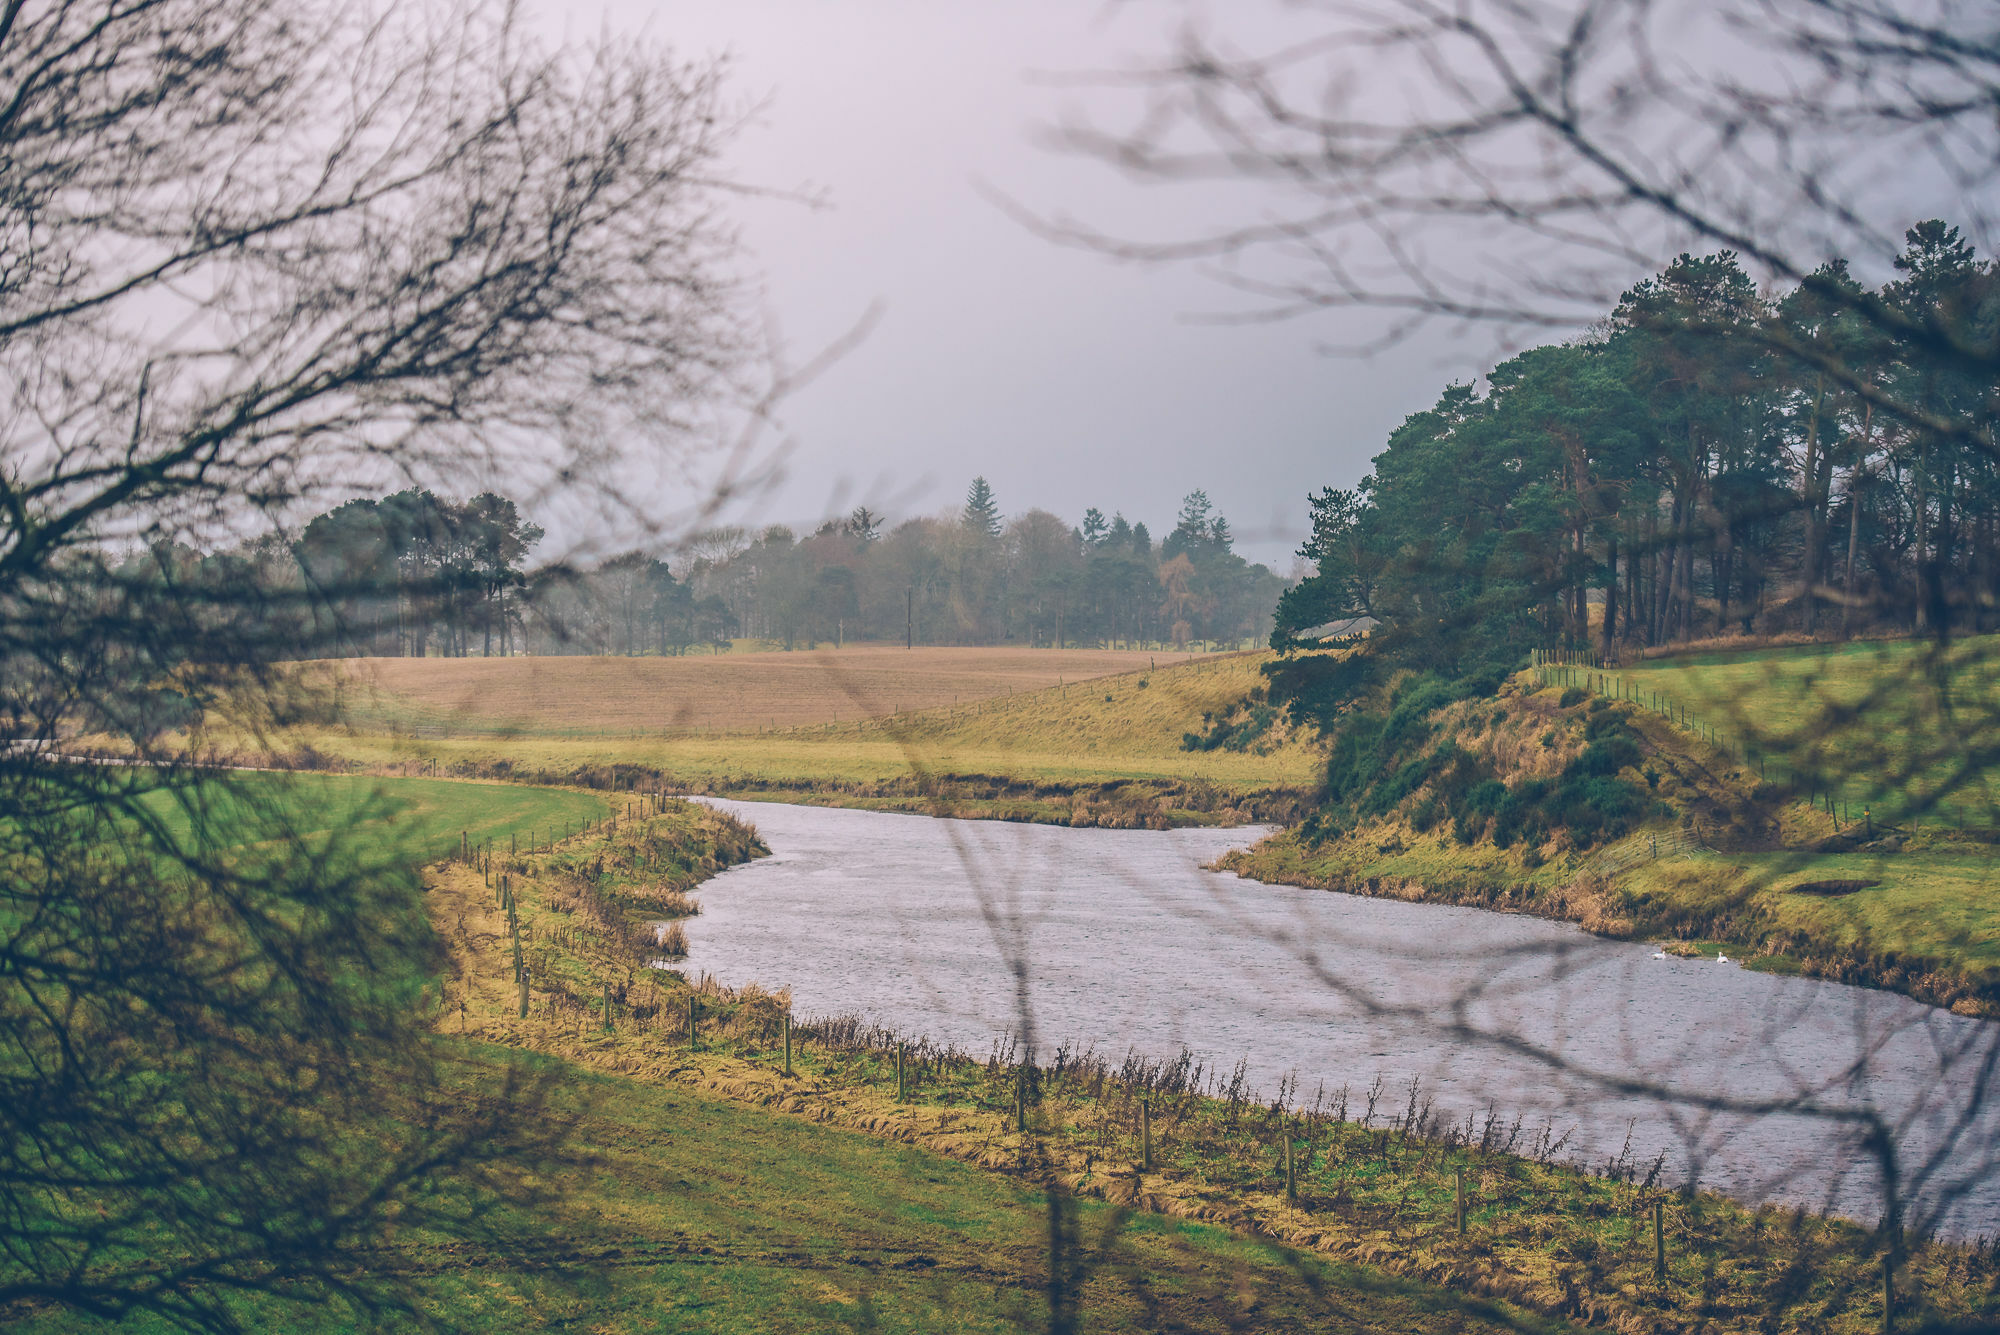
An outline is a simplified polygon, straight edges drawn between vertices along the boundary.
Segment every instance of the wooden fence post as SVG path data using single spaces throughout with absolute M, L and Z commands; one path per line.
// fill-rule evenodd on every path
M 784 1075 L 789 1078 L 793 1075 L 792 1062 L 792 1017 L 788 1010 L 783 1017 L 784 1063 Z
M 1456 1165 L 1455 1170 L 1455 1216 L 1456 1232 L 1462 1237 L 1466 1230 L 1466 1203 L 1463 1165 Z
M 1140 1102 L 1141 1122 L 1141 1172 L 1150 1172 L 1152 1168 L 1152 1135 L 1150 1121 L 1150 1098 L 1142 1098 Z
M 698 1046 L 697 1037 L 697 1023 L 696 998 L 691 991 L 687 1000 L 687 1018 L 688 1038 L 690 1051 L 696 1050 Z
M 1656 1199 L 1653 1204 L 1654 1269 L 1656 1281 L 1662 1284 L 1666 1283 L 1667 1273 L 1663 1226 L 1663 1202 Z
M 1288 1121 L 1284 1127 L 1285 1139 L 1285 1161 L 1286 1193 L 1288 1202 L 1295 1202 L 1297 1197 L 1296 1177 L 1294 1158 L 1294 1143 L 1293 1130 Z

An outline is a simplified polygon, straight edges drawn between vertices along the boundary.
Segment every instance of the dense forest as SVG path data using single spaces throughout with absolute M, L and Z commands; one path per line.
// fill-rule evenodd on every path
M 1077 527 L 1039 508 L 1006 519 L 985 479 L 975 479 L 961 511 L 890 526 L 864 506 L 805 535 L 779 525 L 755 534 L 726 528 L 697 535 L 672 562 L 635 551 L 584 567 L 532 561 L 544 534 L 511 499 L 485 492 L 460 503 L 419 489 L 350 501 L 311 519 L 293 539 L 274 535 L 229 552 L 204 555 L 182 548 L 147 551 L 126 563 L 127 578 L 257 594 L 262 619 L 290 630 L 303 652 L 345 655 L 677 654 L 752 637 L 791 647 L 860 640 L 1041 646 L 1239 644 L 1267 638 L 1285 580 L 1235 553 L 1229 524 L 1200 490 L 1186 497 L 1174 528 L 1157 544 L 1145 525 L 1090 509 Z
M 1433 407 L 1406 419 L 1355 489 L 1328 488 L 1311 499 L 1313 534 L 1301 552 L 1319 571 L 1282 600 L 1275 643 L 1340 617 L 1376 617 L 1388 656 L 1500 662 L 1532 644 L 1589 647 L 1607 655 L 1714 636 L 1795 632 L 1819 638 L 1897 631 L 1989 630 L 2000 624 L 2000 475 L 1994 447 L 1994 388 L 1948 354 L 1955 341 L 1990 344 L 2000 321 L 2000 269 L 1976 256 L 1955 228 L 1934 220 L 1910 228 L 1892 281 L 1867 291 L 1835 260 L 1789 292 L 1762 293 L 1731 253 L 1683 257 L 1629 291 L 1589 335 L 1527 351 L 1491 371 L 1483 386 L 1451 384 Z M 1873 302 L 1899 320 L 1862 318 Z M 1900 339 L 1882 331 L 1899 325 L 1923 335 Z
M 1355 489 L 1327 488 L 1311 499 L 1313 532 L 1302 552 L 1318 569 L 1281 599 L 1274 647 L 1313 647 L 1325 622 L 1374 618 L 1358 653 L 1286 654 L 1267 666 L 1270 699 L 1330 740 L 1322 808 L 1299 827 L 1307 843 L 1322 842 L 1397 810 L 1420 832 L 1442 825 L 1459 841 L 1538 847 L 1556 833 L 1576 848 L 1615 838 L 1658 805 L 1632 728 L 1600 698 L 1588 714 L 1585 749 L 1554 774 L 1504 773 L 1493 757 L 1465 750 L 1432 716 L 1463 701 L 1491 698 L 1532 647 L 1559 647 L 1623 659 L 1663 646 L 1754 635 L 1835 639 L 2000 630 L 2000 479 L 1994 383 L 1965 369 L 2000 330 L 2000 267 L 1977 258 L 1956 229 L 1934 220 L 1911 228 L 1893 280 L 1870 292 L 1834 261 L 1789 292 L 1762 293 L 1733 255 L 1685 256 L 1625 293 L 1607 319 L 1583 337 L 1525 352 L 1493 370 L 1481 386 L 1455 384 L 1398 428 Z M 1497 728 L 1506 708 L 1476 714 Z M 1838 708 L 1812 726 L 1841 724 Z

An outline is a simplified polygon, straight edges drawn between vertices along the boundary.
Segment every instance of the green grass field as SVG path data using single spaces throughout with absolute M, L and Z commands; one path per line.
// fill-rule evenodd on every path
M 417 1280 L 419 1310 L 449 1330 L 610 1332 L 769 1331 L 997 1332 L 1046 1329 L 1046 1215 L 1043 1197 L 1020 1184 L 913 1147 L 666 1087 L 565 1066 L 552 1115 L 569 1118 L 580 1160 L 542 1206 L 488 1223 L 523 1239 L 518 1251 L 496 1256 L 444 1236 L 403 1237 L 394 1249 Z M 1091 1262 L 1082 1300 L 1085 1330 L 1437 1332 L 1558 1331 L 1567 1327 L 1440 1288 L 1301 1255 L 1216 1228 L 1138 1214 L 1113 1231 L 1108 1207 L 1085 1202 L 1078 1231 Z M 244 1325 L 262 1331 L 335 1332 L 375 1328 L 337 1311 L 308 1311 L 246 1299 L 237 1304 Z M 108 1323 L 51 1312 L 14 1328 L 37 1335 L 108 1329 Z M 468 1061 L 514 1056 L 468 1044 Z M 167 1327 L 141 1318 L 118 1326 L 138 1333 Z
M 419 864 L 458 849 L 462 832 L 474 842 L 543 839 L 604 815 L 609 808 L 603 795 L 580 791 L 441 779 L 276 773 L 239 773 L 219 782 L 181 790 L 161 790 L 149 796 L 149 804 L 171 829 L 184 836 L 195 818 L 196 805 L 221 828 L 249 838 L 276 819 L 314 848 L 339 837 L 355 852 L 373 859 L 396 858 Z
M 1641 664 L 1610 674 L 1643 701 L 1665 700 L 1721 732 L 1725 745 L 1776 779 L 1798 773 L 1816 775 L 1857 817 L 1865 804 L 1878 819 L 1896 820 L 1913 811 L 1931 823 L 2000 828 L 2000 636 L 1960 638 L 1946 646 L 1907 640 L 1701 654 Z

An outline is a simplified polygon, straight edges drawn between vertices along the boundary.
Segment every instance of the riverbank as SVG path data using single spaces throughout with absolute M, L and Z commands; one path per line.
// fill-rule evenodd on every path
M 577 1265 L 610 1264 L 618 1291 L 632 1290 L 635 1265 L 662 1311 L 700 1307 L 703 1325 L 808 1330 L 847 1316 L 878 1330 L 1010 1329 L 1044 1320 L 1048 1192 L 1071 1204 L 1073 1286 L 1093 1330 L 1351 1329 L 1384 1333 L 1564 1331 L 1571 1328 L 1438 1279 L 1399 1275 L 1364 1258 L 1284 1246 L 1272 1233 L 1194 1210 L 1130 1213 L 1131 1205 L 1072 1189 L 1059 1170 L 1018 1153 L 971 1152 L 971 1145 L 1003 1142 L 953 1115 L 921 1127 L 823 1037 L 789 1080 L 757 1061 L 781 1041 L 787 994 L 752 987 L 728 991 L 647 966 L 660 907 L 712 871 L 758 849 L 755 831 L 703 806 L 635 798 L 631 811 L 541 851 L 436 865 L 426 875 L 426 907 L 451 953 L 439 1027 L 470 1042 L 534 1051 L 589 1075 L 599 1103 L 662 1111 L 658 1119 L 621 1130 L 607 1147 L 630 1181 L 665 1184 L 596 1218 L 572 1244 Z M 522 1294 L 529 1314 L 549 1312 L 549 1285 L 500 1254 L 488 1263 Z M 564 1213 L 586 1217 L 607 1188 L 585 1183 Z M 710 1272 L 697 1282 L 684 1279 L 691 1251 Z M 454 1313 L 474 1310 L 451 1284 Z M 701 1046 L 688 1050 L 690 1016 Z
M 1331 1092 L 1270 1108 L 1184 1063 L 1127 1063 L 1122 1070 L 1073 1053 L 1028 1075 L 1025 1130 L 1014 1099 L 1023 1071 L 1000 1051 L 985 1060 L 839 1021 L 796 1032 L 790 1077 L 784 1073 L 785 994 L 691 982 L 656 969 L 641 978 L 605 934 L 576 931 L 567 878 L 607 854 L 594 834 L 552 854 L 517 862 L 514 903 L 535 980 L 559 980 L 522 1010 L 506 947 L 506 919 L 478 871 L 457 865 L 434 869 L 428 898 L 434 921 L 452 924 L 455 1006 L 445 1020 L 484 1040 L 545 1051 L 596 1070 L 865 1134 L 1127 1209 L 1226 1226 L 1314 1255 L 1513 1302 L 1551 1318 L 1578 1319 L 1633 1332 L 1689 1329 L 1857 1332 L 1877 1329 L 1881 1237 L 1850 1224 L 1672 1190 L 1655 1164 L 1612 1161 L 1594 1176 L 1565 1163 L 1559 1130 L 1494 1121 L 1443 1125 L 1418 1089 Z M 1918 1242 L 1897 1263 L 1909 1315 L 1966 1321 L 1993 1310 L 1994 1256 L 1980 1249 Z M 1653 1204 L 1659 1204 L 1668 1252 L 1667 1282 L 1653 1278 Z M 1138 1110 L 1144 1099 L 1154 1140 L 1148 1169 Z M 1459 1172 L 1467 1184 L 1467 1230 L 1457 1230 Z M 638 848 L 643 824 L 602 842 Z M 1290 1136 L 1292 1191 L 1286 1192 L 1284 1141 Z
M 1263 700 L 1265 654 L 1227 654 L 955 705 L 808 727 L 570 736 L 555 717 L 516 719 L 508 733 L 453 734 L 438 714 L 377 714 L 380 725 L 297 727 L 284 734 L 291 764 L 335 771 L 452 775 L 596 789 L 642 787 L 755 800 L 1102 828 L 1158 828 L 1265 823 L 1296 827 L 1226 865 L 1261 880 L 1539 914 L 1616 936 L 1657 938 L 1745 960 L 1751 967 L 1889 988 L 1966 1015 L 2000 1016 L 2000 873 L 2000 849 L 1952 827 L 1878 825 L 1857 806 L 1787 789 L 1710 737 L 1701 720 L 1733 700 L 1732 728 L 1754 713 L 1795 731 L 1820 710 L 1841 710 L 1912 669 L 1914 649 L 1893 644 L 1828 654 L 1812 647 L 1649 664 L 1615 679 L 1618 699 L 1605 698 L 1603 674 L 1517 675 L 1489 699 L 1462 701 L 1421 724 L 1428 748 L 1484 758 L 1502 777 L 1547 782 L 1589 750 L 1592 730 L 1614 717 L 1630 730 L 1635 750 L 1614 776 L 1640 808 L 1625 835 L 1577 847 L 1563 828 L 1498 846 L 1498 827 L 1463 838 L 1435 799 L 1431 759 L 1388 768 L 1355 803 L 1380 808 L 1327 834 L 1311 827 L 1327 772 L 1325 748 Z M 1888 756 L 1919 754 L 1908 710 L 1875 728 Z M 1798 885 L 1866 883 L 1850 895 L 1800 894 Z M 544 660 L 536 671 L 594 670 L 595 660 Z M 397 669 L 406 675 L 460 669 L 415 659 Z M 913 684 L 924 672 L 921 652 L 908 661 Z M 810 656 L 796 655 L 787 670 L 810 671 Z
M 1967 1016 L 2000 1019 L 2000 966 L 1985 922 L 2000 891 L 1991 854 L 1984 846 L 1956 847 L 1947 842 L 1893 856 L 1857 854 L 1678 852 L 1614 874 L 1561 866 L 1530 869 L 1509 858 L 1473 855 L 1418 837 L 1393 853 L 1345 840 L 1338 846 L 1313 846 L 1290 830 L 1274 834 L 1254 848 L 1225 855 L 1216 866 L 1256 880 L 1413 902 L 1447 904 L 1568 921 L 1613 939 L 1662 941 L 1710 957 L 1727 955 L 1750 969 L 1880 988 Z
M 1771 780 L 1729 747 L 1686 725 L 1673 700 L 1658 707 L 1573 684 L 1571 676 L 1641 693 L 1620 680 L 1579 673 L 1512 677 L 1491 697 L 1455 703 L 1432 714 L 1418 734 L 1432 755 L 1463 756 L 1491 768 L 1519 792 L 1548 791 L 1559 774 L 1592 767 L 1594 739 L 1618 733 L 1627 749 L 1597 767 L 1627 792 L 1623 833 L 1582 844 L 1560 823 L 1531 836 L 1501 837 L 1509 790 L 1492 783 L 1499 800 L 1435 797 L 1449 775 L 1429 759 L 1361 791 L 1346 822 L 1308 822 L 1222 860 L 1221 867 L 1262 881 L 1543 916 L 1615 938 L 1665 940 L 1712 956 L 1726 954 L 1754 968 L 1884 988 L 1966 1015 L 2000 1018 L 2000 853 L 1984 831 L 1936 822 L 1886 823 L 1875 813 Z M 1698 681 L 1696 668 L 1669 665 L 1655 669 L 1661 680 Z M 1802 671 L 1758 667 L 1791 692 Z M 1736 657 L 1718 668 L 1739 684 L 1753 670 Z M 1451 799 L 1469 807 L 1456 821 L 1443 809 Z M 1835 706 L 1856 688 L 1844 682 Z

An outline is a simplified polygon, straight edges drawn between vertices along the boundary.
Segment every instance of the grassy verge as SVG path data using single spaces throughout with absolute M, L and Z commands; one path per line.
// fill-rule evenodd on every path
M 833 1020 L 796 1033 L 790 1076 L 783 1071 L 784 994 L 696 985 L 655 968 L 636 973 L 630 933 L 652 915 L 634 880 L 652 860 L 643 822 L 597 843 L 587 840 L 508 868 L 513 914 L 542 985 L 522 1012 L 508 948 L 508 915 L 486 869 L 446 868 L 433 877 L 433 918 L 449 924 L 458 971 L 448 1026 L 658 1086 L 682 1088 L 823 1125 L 844 1127 L 1127 1210 L 1237 1229 L 1333 1263 L 1387 1268 L 1410 1282 L 1444 1285 L 1559 1317 L 1640 1330 L 1874 1331 L 1883 1238 L 1847 1223 L 1670 1190 L 1650 1164 L 1612 1163 L 1592 1175 L 1564 1162 L 1554 1128 L 1439 1123 L 1419 1089 L 1328 1092 L 1278 1108 L 1248 1102 L 1239 1084 L 1173 1062 L 1114 1070 L 1069 1054 L 1028 1076 L 998 1052 L 983 1061 Z M 1993 1315 L 2000 1269 L 1990 1251 L 1923 1242 L 1899 1260 L 1902 1289 L 1928 1318 L 1958 1321 Z M 1653 1277 L 1650 1218 L 1661 1205 L 1669 1260 L 1664 1283 Z M 1149 1106 L 1155 1161 L 1141 1171 L 1140 1100 Z M 1466 1231 L 1456 1228 L 1455 1192 L 1462 1172 L 1469 1198 Z M 1292 1138 L 1294 1193 L 1286 1192 L 1283 1142 Z M 1026 1130 L 1017 1126 L 1016 1092 L 1025 1089 Z M 719 821 L 719 816 L 670 814 L 669 819 Z
M 1867 806 L 1879 821 L 1909 821 L 1992 834 L 2000 825 L 2000 794 L 1987 775 L 1962 764 L 1971 753 L 1989 763 L 2000 718 L 2000 637 L 1963 637 L 1946 644 L 1907 640 L 1694 654 L 1599 673 L 1571 671 L 1569 678 L 1591 681 L 1686 719 L 1694 731 L 1716 731 L 1729 749 L 1772 780 L 1809 787 L 1855 817 Z

